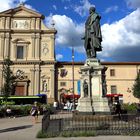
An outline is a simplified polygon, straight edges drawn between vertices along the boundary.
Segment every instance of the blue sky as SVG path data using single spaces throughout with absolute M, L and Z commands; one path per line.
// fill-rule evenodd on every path
M 85 43 L 81 39 L 84 35 L 84 25 L 86 20 L 88 16 L 88 11 L 90 6 L 95 6 L 97 11 L 101 16 L 101 26 L 103 39 L 102 43 L 103 51 L 99 53 L 97 53 L 97 57 L 102 61 L 140 61 L 140 0 L 0 0 L 1 5 L 0 6 L 0 11 L 7 10 L 7 9 L 16 7 L 20 2 L 25 2 L 25 6 L 32 9 L 37 11 L 45 16 L 44 22 L 46 26 L 51 28 L 52 19 L 55 23 L 55 27 L 58 32 L 56 36 L 56 44 L 55 49 L 56 53 L 56 57 L 58 61 L 72 61 L 71 54 L 71 48 L 73 45 L 75 52 L 75 61 L 85 61 L 86 57 L 84 48 L 83 44 Z

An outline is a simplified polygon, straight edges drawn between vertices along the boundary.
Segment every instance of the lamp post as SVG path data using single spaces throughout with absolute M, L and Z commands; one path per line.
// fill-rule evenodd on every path
M 129 96 L 129 104 L 131 104 L 131 89 L 129 88 L 128 87 L 127 91 L 129 95 L 128 98 Z
M 73 93 L 73 106 L 72 111 L 76 110 L 75 109 L 75 104 L 74 91 L 74 47 L 72 45 L 72 79 Z

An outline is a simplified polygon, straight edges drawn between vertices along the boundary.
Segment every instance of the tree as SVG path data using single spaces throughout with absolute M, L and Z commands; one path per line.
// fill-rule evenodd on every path
M 139 73 L 136 78 L 135 81 L 135 82 L 132 89 L 133 91 L 133 93 L 134 97 L 138 98 L 140 101 L 140 73 Z
M 4 98 L 4 100 L 8 100 L 6 99 L 12 94 L 13 90 L 14 83 L 15 79 L 15 75 L 14 77 L 12 70 L 11 72 L 10 66 L 12 65 L 12 61 L 8 58 L 4 60 L 3 65 L 3 72 L 4 80 L 4 84 L 2 88 L 2 94 Z

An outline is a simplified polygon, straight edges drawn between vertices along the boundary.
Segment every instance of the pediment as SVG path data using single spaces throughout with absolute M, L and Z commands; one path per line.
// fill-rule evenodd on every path
M 20 17 L 36 17 L 43 18 L 45 17 L 41 14 L 33 10 L 29 9 L 22 5 L 20 5 L 20 6 L 13 9 L 10 9 L 0 13 L 0 16 L 5 16 Z

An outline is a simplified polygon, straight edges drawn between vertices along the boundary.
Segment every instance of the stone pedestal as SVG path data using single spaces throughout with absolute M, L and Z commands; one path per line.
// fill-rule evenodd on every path
M 92 98 L 86 97 L 82 97 L 84 98 L 80 98 L 78 101 L 78 105 L 77 109 L 80 113 L 81 114 L 93 114 L 94 110 L 93 112 L 93 108 L 91 102 L 92 104 L 91 99 Z
M 93 59 L 89 58 L 91 59 L 87 59 L 84 66 L 82 67 L 81 68 L 81 96 L 78 102 L 78 106 L 77 109 L 78 111 L 83 113 L 84 112 L 88 114 L 91 113 L 97 114 L 98 113 L 102 113 L 100 114 L 106 113 L 110 113 L 110 110 L 108 105 L 108 101 L 106 97 L 103 97 L 105 90 L 105 79 L 102 78 L 106 76 L 103 75 L 103 71 L 105 70 L 105 67 L 101 65 L 100 61 L 97 59 Z M 83 84 L 85 80 L 88 84 L 88 94 L 87 94 L 84 93 Z M 86 98 L 85 96 L 86 95 Z
M 93 102 L 92 105 L 94 109 L 94 113 L 97 114 L 110 114 L 110 109 L 108 105 L 108 101 L 107 98 L 103 97 L 93 96 L 92 98 Z

